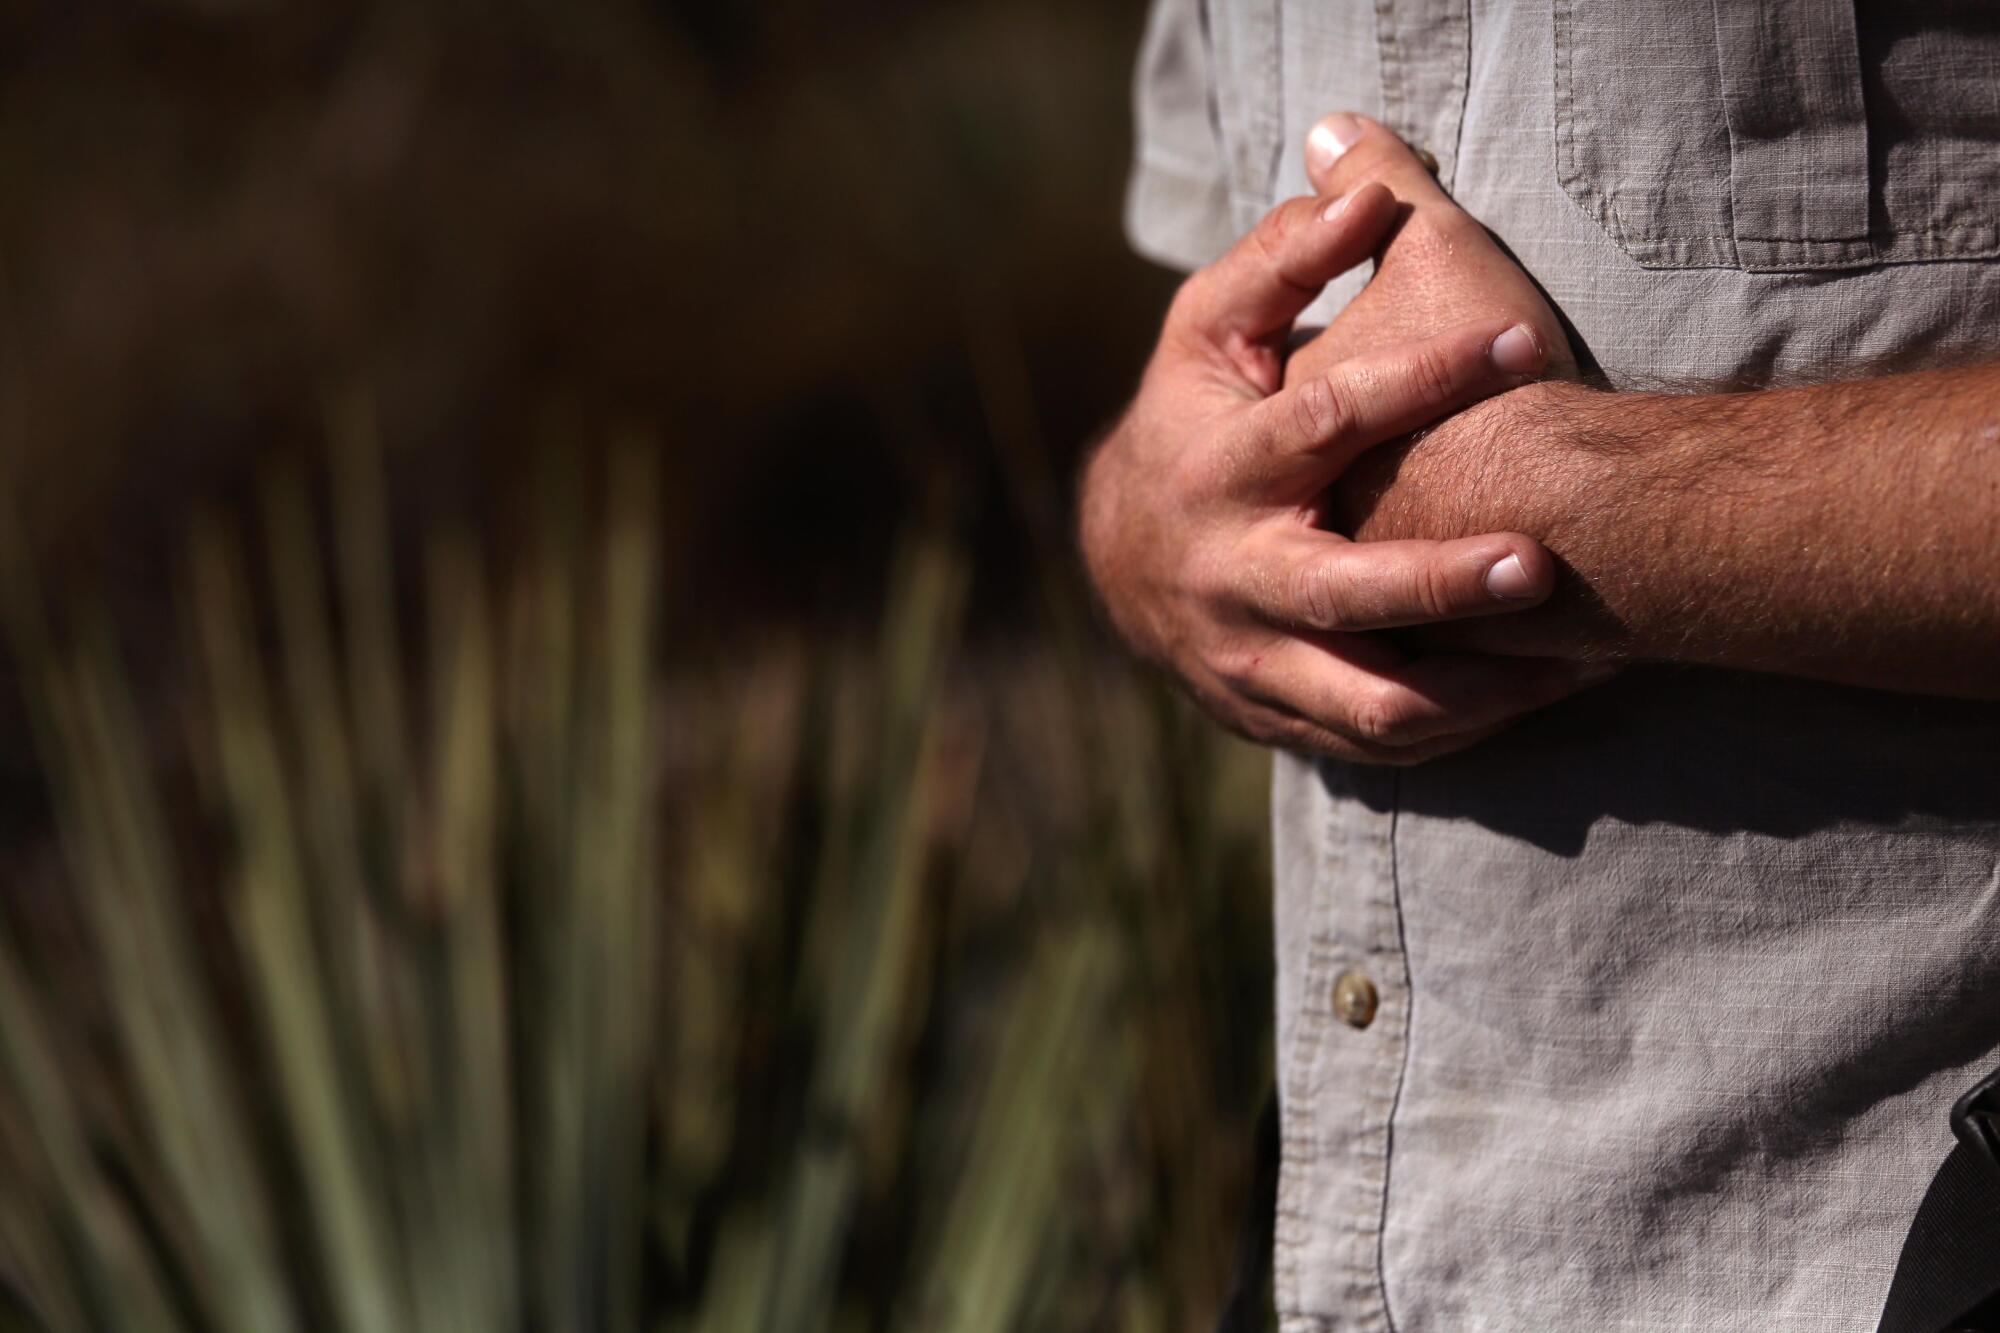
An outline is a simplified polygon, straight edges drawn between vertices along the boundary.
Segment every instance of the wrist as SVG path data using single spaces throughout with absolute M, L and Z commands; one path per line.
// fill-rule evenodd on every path
M 1549 384 L 1525 403 L 1513 424 L 1561 460 L 1532 479 L 1542 498 L 1526 519 L 1564 567 L 1563 591 L 1555 604 L 1586 629 L 1594 651 L 1615 657 L 1700 663 L 1728 661 L 1728 628 L 1711 611 L 1730 598 L 1741 576 L 1734 557 L 1742 534 L 1768 522 L 1790 455 L 1761 415 L 1766 395 L 1739 393 L 1680 394 L 1608 392 L 1571 384 Z
M 1537 382 L 1476 403 L 1404 442 L 1365 454 L 1337 487 L 1334 516 L 1338 527 L 1359 540 L 1462 537 L 1500 531 L 1524 532 L 1561 554 L 1563 544 L 1578 545 L 1589 537 L 1594 513 L 1592 498 L 1620 479 L 1622 447 L 1578 432 L 1578 408 L 1587 400 L 1608 397 L 1563 381 Z
M 1542 607 L 1512 616 L 1449 628 L 1434 636 L 1461 647 L 1513 654 L 1618 659 L 1655 655 L 1679 619 L 1671 610 L 1677 591 L 1652 579 L 1674 573 L 1665 563 L 1684 533 L 1700 528 L 1701 515 L 1684 513 L 1687 492 L 1668 483 L 1675 469 L 1666 461 L 1683 450 L 1658 408 L 1658 396 L 1606 393 L 1559 380 L 1523 386 L 1466 409 L 1399 449 L 1366 459 L 1339 496 L 1342 525 L 1360 540 L 1457 537 L 1515 531 L 1536 539 L 1555 556 L 1560 572 L 1556 594 Z
M 1652 480 L 1663 440 L 1655 433 L 1631 427 L 1632 395 L 1615 395 L 1566 381 L 1542 381 L 1494 400 L 1484 427 L 1491 466 L 1484 470 L 1482 502 L 1469 518 L 1493 530 L 1520 531 L 1540 541 L 1555 557 L 1559 573 L 1556 592 L 1521 630 L 1537 651 L 1575 658 L 1626 660 L 1649 655 L 1652 617 L 1631 557 L 1636 532 L 1656 532 L 1673 521 Z

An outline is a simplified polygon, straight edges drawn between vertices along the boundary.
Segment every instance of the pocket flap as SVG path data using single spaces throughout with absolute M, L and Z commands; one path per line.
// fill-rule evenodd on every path
M 1605 0 L 1555 0 L 1555 46 L 1558 173 L 1566 190 L 1632 258 L 1649 267 L 1723 267 L 1773 271 L 1853 267 L 1881 262 L 1870 236 L 1869 146 L 1852 0 L 1715 0 L 1710 4 L 1639 6 Z
M 1815 3 L 1744 4 L 1715 0 L 1714 23 L 1721 89 L 1730 145 L 1729 172 L 1732 233 L 1741 267 L 1754 270 L 1827 267 L 1876 261 L 1869 239 L 1868 144 L 1854 13 L 1849 0 L 1819 0 Z

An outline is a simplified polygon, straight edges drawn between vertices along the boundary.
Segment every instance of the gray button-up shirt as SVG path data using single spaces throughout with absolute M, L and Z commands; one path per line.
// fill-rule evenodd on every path
M 1945 1117 L 1953 1097 L 2000 1057 L 2000 708 L 1722 672 L 1650 667 L 1545 713 L 1469 753 L 1401 772 L 1280 758 L 1275 781 L 1278 1056 L 1284 1135 L 1275 1268 L 1284 1329 L 1873 1329 L 1915 1203 L 1952 1142 Z M 1516 253 L 1614 385 L 1835 377 L 2000 353 L 2000 8 L 1973 0 L 1723 0 L 1659 5 L 1586 0 L 1158 0 L 1138 74 L 1139 144 L 1127 222 L 1140 250 L 1187 267 L 1209 260 L 1278 198 L 1306 191 L 1300 149 L 1310 123 L 1332 109 L 1362 110 L 1437 155 L 1445 185 Z M 1355 291 L 1359 274 L 1329 293 L 1321 319 Z

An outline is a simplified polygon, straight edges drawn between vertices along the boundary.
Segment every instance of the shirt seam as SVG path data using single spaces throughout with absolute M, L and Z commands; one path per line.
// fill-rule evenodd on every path
M 1409 1071 L 1412 1045 L 1415 989 L 1411 972 L 1401 891 L 1398 837 L 1403 797 L 1403 773 L 1392 769 L 1388 836 L 1390 896 L 1396 929 L 1396 944 L 1402 968 L 1401 989 L 1403 1000 L 1402 1049 L 1395 1086 L 1384 1125 L 1384 1147 L 1377 1232 L 1376 1277 L 1387 1333 L 1396 1333 L 1397 1325 L 1391 1306 L 1386 1268 L 1386 1237 L 1388 1221 L 1390 1180 L 1393 1169 L 1395 1125 Z

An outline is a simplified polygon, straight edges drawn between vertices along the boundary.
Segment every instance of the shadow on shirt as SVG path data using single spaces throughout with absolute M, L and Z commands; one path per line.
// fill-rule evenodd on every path
M 2000 854 L 2000 703 L 1902 695 L 1742 672 L 1642 666 L 1603 686 L 1536 715 L 1473 750 L 1399 772 L 1395 781 L 1341 780 L 1338 788 L 1372 807 L 1472 822 L 1564 857 L 1581 855 L 1593 826 L 1606 819 L 1636 826 L 1663 824 L 1720 834 L 1744 832 L 1794 839 L 1839 826 L 1894 828 L 1914 835 L 1989 841 Z

